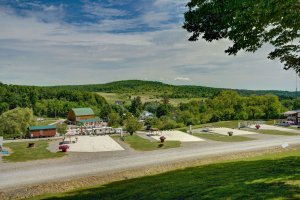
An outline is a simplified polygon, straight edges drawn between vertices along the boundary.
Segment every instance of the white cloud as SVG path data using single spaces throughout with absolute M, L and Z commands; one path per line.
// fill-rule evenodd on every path
M 178 81 L 189 81 L 192 80 L 188 77 L 177 77 L 173 80 Z
M 83 8 L 84 11 L 92 15 L 99 16 L 107 18 L 111 18 L 116 17 L 123 16 L 129 13 L 126 12 L 126 11 L 118 9 L 105 7 L 100 3 L 92 2 L 86 1 Z
M 158 31 L 127 33 L 105 33 L 105 31 L 115 30 L 119 27 L 133 28 L 144 23 L 154 26 L 159 26 L 163 25 L 159 19 L 161 17 L 163 21 L 168 20 L 170 15 L 161 11 L 155 12 L 152 18 L 148 16 L 151 10 L 135 19 L 122 19 L 118 20 L 108 19 L 103 21 L 96 25 L 82 27 L 63 24 L 59 21 L 48 23 L 43 23 L 35 16 L 22 18 L 9 13 L 1 12 L 0 25 L 0 81 L 7 83 L 47 85 L 100 83 L 118 80 L 135 79 L 162 80 L 169 83 L 180 84 L 193 84 L 220 87 L 256 89 L 294 89 L 295 77 L 291 71 L 284 71 L 280 63 L 266 59 L 269 48 L 265 47 L 255 54 L 241 53 L 235 57 L 226 55 L 224 51 L 231 42 L 223 41 L 208 43 L 201 40 L 194 43 L 187 41 L 188 35 L 178 24 L 171 24 Z M 160 0 L 156 5 L 168 2 Z
M 64 6 L 63 4 L 58 5 L 60 6 L 51 5 L 47 6 L 43 6 L 43 10 L 47 12 L 60 11 L 62 11 Z

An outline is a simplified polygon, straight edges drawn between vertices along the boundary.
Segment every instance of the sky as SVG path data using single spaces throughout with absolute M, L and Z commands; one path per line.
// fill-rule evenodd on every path
M 187 0 L 30 0 L 0 0 L 0 82 L 9 84 L 38 85 L 93 84 L 132 79 L 161 81 L 166 83 L 178 85 L 196 85 L 227 88 L 252 89 L 258 89 L 295 90 L 296 78 L 294 71 L 285 71 L 282 64 L 277 61 L 268 60 L 267 55 L 271 48 L 268 44 L 255 53 L 240 52 L 237 56 L 229 56 L 223 52 L 231 43 L 225 40 L 209 43 L 201 39 L 196 42 L 188 42 L 189 34 L 182 28 Z

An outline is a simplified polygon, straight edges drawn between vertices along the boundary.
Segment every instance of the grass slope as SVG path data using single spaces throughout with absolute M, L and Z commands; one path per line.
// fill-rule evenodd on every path
M 238 126 L 238 122 L 240 121 L 234 120 L 232 121 L 223 121 L 210 123 L 198 125 L 193 126 L 192 128 L 194 129 L 203 128 L 211 126 L 216 128 L 220 127 L 233 128 L 237 128 Z
M 33 143 L 35 143 L 35 147 L 33 148 L 27 148 L 28 144 L 28 142 L 24 142 L 6 143 L 5 142 L 4 147 L 7 147 L 12 150 L 13 153 L 8 156 L 4 156 L 3 158 L 5 161 L 12 162 L 22 162 L 26 161 L 44 159 L 55 158 L 64 156 L 64 154 L 59 152 L 57 153 L 51 153 L 51 152 L 47 150 L 48 145 L 48 141 L 37 141 Z
M 254 158 L 237 161 L 233 161 L 188 168 L 169 172 L 158 175 L 138 178 L 129 180 L 116 182 L 106 185 L 72 191 L 67 193 L 57 194 L 51 196 L 47 195 L 33 198 L 35 200 L 47 199 L 48 200 L 71 200 L 75 199 L 86 200 L 94 200 L 98 199 L 105 200 L 126 200 L 130 199 L 141 200 L 145 200 L 162 199 L 166 200 L 181 199 L 207 199 L 211 200 L 220 199 L 288 199 L 300 199 L 300 150 L 286 152 L 261 156 Z
M 137 94 L 133 95 L 127 94 L 109 93 L 102 92 L 98 92 L 96 93 L 103 97 L 104 97 L 107 102 L 113 104 L 118 100 L 123 101 L 125 105 L 130 105 L 132 99 L 138 96 L 142 99 L 141 100 L 143 103 L 148 102 L 162 102 L 163 98 L 152 94 L 151 93 L 145 94 Z M 205 99 L 203 98 L 170 98 L 169 101 L 171 105 L 177 106 L 181 103 L 187 103 L 193 100 L 199 101 Z
M 253 138 L 250 138 L 242 136 L 227 136 L 219 134 L 209 133 L 194 133 L 193 135 L 201 138 L 210 140 L 226 142 L 240 142 L 254 140 Z
M 149 151 L 161 149 L 175 148 L 180 146 L 181 143 L 178 141 L 165 141 L 163 145 L 164 146 L 160 146 L 160 143 L 158 142 L 148 140 L 136 135 L 132 135 L 132 136 L 129 135 L 125 137 L 125 143 L 129 144 L 131 147 L 132 148 L 138 151 Z
M 297 135 L 299 136 L 300 134 L 288 132 L 286 131 L 271 130 L 267 130 L 259 129 L 261 130 L 257 130 L 255 131 L 262 134 L 277 135 L 292 136 L 297 136 Z

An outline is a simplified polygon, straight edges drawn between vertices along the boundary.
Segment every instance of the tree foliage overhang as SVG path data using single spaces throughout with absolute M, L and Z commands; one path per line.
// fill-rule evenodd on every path
M 272 51 L 269 53 L 268 58 L 273 60 L 278 58 L 284 65 L 284 69 L 293 69 L 300 74 L 300 47 L 299 42 L 300 30 L 300 0 L 192 0 L 186 5 L 189 9 L 185 14 L 185 21 L 183 27 L 193 35 L 188 39 L 195 42 L 200 37 L 210 42 L 214 40 L 228 39 L 234 43 L 224 52 L 230 55 L 236 55 L 239 51 L 244 50 L 248 52 L 254 52 L 263 46 L 263 44 L 271 44 L 273 47 Z

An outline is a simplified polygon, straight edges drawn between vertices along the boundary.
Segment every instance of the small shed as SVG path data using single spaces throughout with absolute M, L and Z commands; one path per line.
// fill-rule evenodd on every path
M 46 126 L 30 126 L 28 129 L 30 133 L 30 137 L 32 138 L 49 137 L 54 137 L 56 134 L 56 129 L 57 129 L 55 125 L 50 125 Z
M 88 119 L 95 118 L 95 114 L 93 110 L 90 108 L 74 108 L 70 110 L 68 114 L 67 119 L 72 122 L 78 122 L 82 120 L 86 120 Z

